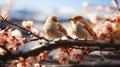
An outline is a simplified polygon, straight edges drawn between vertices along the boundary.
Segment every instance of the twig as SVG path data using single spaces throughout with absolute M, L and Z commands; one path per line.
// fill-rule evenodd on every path
M 113 60 L 110 60 L 112 61 L 108 61 L 98 62 L 87 62 L 79 64 L 63 64 L 65 65 L 54 64 L 50 65 L 52 64 L 49 65 L 46 65 L 46 67 L 120 67 L 120 61 L 115 60 L 117 61 Z
M 27 42 L 29 42 L 38 40 L 40 39 L 32 39 Z
M 118 0 L 113 0 L 116 4 L 117 10 L 116 10 L 118 13 L 119 9 L 119 5 Z
M 101 51 L 99 51 L 102 62 L 103 61 L 107 60 L 108 59 L 104 57 Z

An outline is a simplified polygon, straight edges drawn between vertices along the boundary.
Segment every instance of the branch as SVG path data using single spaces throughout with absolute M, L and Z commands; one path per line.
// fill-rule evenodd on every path
M 57 48 L 67 46 L 67 47 L 80 46 L 94 47 L 103 48 L 99 50 L 104 50 L 104 48 L 114 48 L 117 50 L 115 51 L 120 50 L 120 44 L 116 44 L 108 42 L 104 42 L 92 40 L 59 40 L 61 41 L 56 41 L 53 43 L 51 43 L 51 42 L 44 45 L 42 45 L 39 47 L 32 50 L 20 52 L 15 52 L 10 54 L 12 55 L 8 58 L 11 59 L 16 59 L 20 57 L 22 57 L 26 58 L 30 56 L 36 56 L 40 54 L 42 52 L 48 50 L 46 51 L 50 51 Z M 109 51 L 109 50 L 110 49 L 106 50 Z
M 19 28 L 24 30 L 30 32 L 30 34 L 38 38 L 39 39 L 43 39 L 47 41 L 49 41 L 49 40 L 43 37 L 39 37 L 39 36 L 26 29 L 20 26 L 19 25 L 6 20 L 3 22 L 6 22 L 17 27 L 19 27 Z
M 38 38 L 39 39 L 43 39 L 47 41 L 49 41 L 49 40 L 43 37 L 39 37 L 39 36 L 33 33 L 27 29 L 23 27 L 22 27 L 19 25 L 15 23 L 9 21 L 5 19 L 0 15 L 0 17 L 2 20 L 2 22 L 5 22 L 9 24 L 17 27 L 28 32 L 30 32 L 30 34 Z
M 96 62 L 86 62 L 79 64 L 70 64 L 58 65 L 59 64 L 46 65 L 46 67 L 54 67 L 52 66 L 57 67 L 120 67 L 120 61 L 114 60 L 110 60 L 110 61 Z

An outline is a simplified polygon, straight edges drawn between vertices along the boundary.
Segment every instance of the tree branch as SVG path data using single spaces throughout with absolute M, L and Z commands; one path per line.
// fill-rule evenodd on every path
M 39 37 L 39 36 L 26 29 L 20 26 L 19 25 L 6 20 L 4 20 L 4 22 L 8 22 L 7 23 L 15 26 L 26 31 L 30 32 L 30 34 L 38 38 L 39 39 L 43 39 L 47 41 L 49 41 L 49 40 L 43 37 Z
M 120 67 L 120 61 L 114 60 L 109 60 L 111 61 L 107 61 L 97 62 L 86 62 L 79 64 L 65 64 L 67 65 L 63 64 L 65 65 L 54 64 L 50 65 L 46 65 L 46 67 L 54 67 L 52 66 L 57 67 Z
M 107 51 L 111 51 L 111 49 L 110 50 L 106 48 L 114 48 L 116 49 L 116 51 L 120 50 L 120 44 L 116 44 L 108 42 L 97 41 L 93 40 L 61 40 L 59 41 L 55 41 L 53 44 L 52 42 L 42 45 L 41 46 L 36 48 L 32 50 L 27 51 L 17 52 L 11 53 L 11 57 L 10 55 L 9 59 L 16 59 L 20 57 L 22 57 L 26 58 L 30 56 L 34 56 L 38 55 L 42 52 L 48 50 L 46 51 L 50 51 L 57 48 L 67 46 L 67 47 L 80 46 L 94 47 L 97 48 L 95 47 L 101 48 L 103 48 L 99 50 L 103 50 L 107 49 Z M 94 50 L 95 49 L 91 50 L 94 51 Z

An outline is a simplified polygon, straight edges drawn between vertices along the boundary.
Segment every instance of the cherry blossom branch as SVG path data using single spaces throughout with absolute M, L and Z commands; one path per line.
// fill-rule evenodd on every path
M 105 42 L 101 41 L 89 40 L 58 40 L 60 41 L 50 42 L 52 43 L 47 43 L 43 45 L 41 45 L 41 46 L 31 50 L 27 51 L 17 52 L 11 53 L 8 59 L 16 59 L 20 57 L 22 57 L 26 58 L 30 56 L 36 56 L 40 54 L 41 52 L 46 51 L 50 51 L 57 48 L 67 46 L 67 47 L 78 46 L 82 46 L 93 47 L 93 49 L 90 50 L 94 51 L 94 47 L 96 48 L 97 47 L 100 49 L 97 49 L 102 51 L 103 50 L 111 51 L 112 50 L 108 48 L 115 48 L 116 51 L 119 51 L 120 49 L 120 44 L 116 44 L 109 42 L 107 42 L 103 41 Z
M 11 22 L 6 19 L 4 19 L 0 14 L 0 18 L 2 19 L 2 22 L 5 22 L 9 24 L 17 27 L 23 30 L 27 31 L 32 35 L 38 38 L 39 39 L 43 39 L 47 41 L 49 41 L 49 40 L 43 37 L 41 37 L 35 34 L 27 29 L 26 29 L 23 27 L 22 27 L 19 25 L 15 23 Z
M 3 20 L 6 22 L 12 25 L 19 27 L 19 28 L 24 30 L 30 32 L 30 34 L 38 38 L 39 39 L 43 39 L 47 41 L 49 41 L 49 40 L 43 37 L 39 37 L 39 36 L 26 29 L 20 26 L 19 25 L 6 20 Z

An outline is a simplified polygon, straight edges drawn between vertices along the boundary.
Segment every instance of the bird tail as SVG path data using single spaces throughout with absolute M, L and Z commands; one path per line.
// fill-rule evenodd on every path
M 68 35 L 65 36 L 69 39 L 74 39 Z

